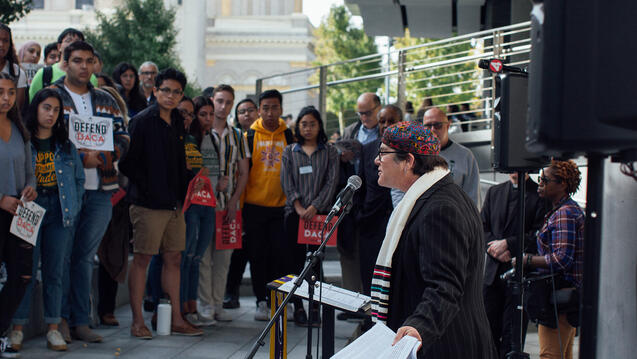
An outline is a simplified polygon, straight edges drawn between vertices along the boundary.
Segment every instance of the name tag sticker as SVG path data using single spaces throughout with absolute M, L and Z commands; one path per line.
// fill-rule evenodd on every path
M 299 168 L 299 172 L 301 175 L 306 174 L 312 173 L 312 166 L 310 165 L 306 166 L 304 166 Z

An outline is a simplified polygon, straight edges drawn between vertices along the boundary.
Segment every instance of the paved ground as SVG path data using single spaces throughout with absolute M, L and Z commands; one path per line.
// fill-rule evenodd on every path
M 121 324 L 119 328 L 100 328 L 96 330 L 105 338 L 104 343 L 94 344 L 86 344 L 75 341 L 71 344 L 68 352 L 54 352 L 46 349 L 46 339 L 42 336 L 26 341 L 22 353 L 22 358 L 62 358 L 67 359 L 76 358 L 91 359 L 114 358 L 118 357 L 143 359 L 186 358 L 244 358 L 249 351 L 252 344 L 265 326 L 265 322 L 257 322 L 253 320 L 255 307 L 254 298 L 247 297 L 241 300 L 242 307 L 231 312 L 236 320 L 205 329 L 205 336 L 192 338 L 173 336 L 155 336 L 154 340 L 144 341 L 132 338 L 129 333 L 130 323 L 130 311 L 128 306 L 119 308 L 116 314 Z M 289 359 L 305 358 L 306 338 L 305 328 L 299 328 L 289 321 L 288 344 Z M 335 347 L 337 351 L 346 345 L 348 339 L 356 329 L 357 321 L 348 322 L 336 321 Z M 539 346 L 536 333 L 531 329 L 527 337 L 526 352 L 531 354 L 531 358 L 538 358 Z M 255 358 L 269 358 L 269 344 L 261 348 Z M 578 356 L 578 342 L 576 337 L 574 358 Z M 148 325 L 151 315 L 146 313 Z
M 114 358 L 118 357 L 143 359 L 186 358 L 230 358 L 235 359 L 244 358 L 250 350 L 252 345 L 267 323 L 254 321 L 255 301 L 254 297 L 241 297 L 241 308 L 230 311 L 235 319 L 231 322 L 219 324 L 210 328 L 204 328 L 204 336 L 192 338 L 173 336 L 155 336 L 154 340 L 146 341 L 135 339 L 130 336 L 131 313 L 128 304 L 115 311 L 121 327 L 113 328 L 101 327 L 95 330 L 106 338 L 102 344 L 85 344 L 77 341 L 72 343 L 67 352 L 54 352 L 47 349 L 45 336 L 41 336 L 25 341 L 22 352 L 22 358 L 32 358 L 36 359 L 57 358 L 69 359 L 74 358 L 91 359 Z M 305 358 L 306 344 L 306 328 L 297 327 L 289 321 L 288 332 L 288 358 L 293 359 Z M 359 322 L 345 322 L 337 320 L 335 330 L 335 351 L 343 348 L 356 329 Z M 526 342 L 525 351 L 530 354 L 532 359 L 539 359 L 539 345 L 536 329 L 531 325 Z M 340 266 L 337 261 L 325 261 L 324 270 L 327 281 L 340 281 Z M 259 350 L 255 358 L 269 358 L 269 341 L 266 339 L 266 345 Z M 242 292 L 247 293 L 251 292 L 249 284 L 249 271 L 246 270 Z M 578 356 L 579 341 L 577 337 L 574 348 L 574 357 Z M 145 313 L 148 325 L 150 325 L 150 313 Z M 316 342 L 316 330 L 313 338 Z
M 244 358 L 250 350 L 252 345 L 265 326 L 266 322 L 258 322 L 253 319 L 255 308 L 254 298 L 247 297 L 241 299 L 241 308 L 230 311 L 235 319 L 231 322 L 204 329 L 204 337 L 155 336 L 154 340 L 144 341 L 130 337 L 130 310 L 128 306 L 121 307 L 115 312 L 121 326 L 115 329 L 100 327 L 96 331 L 105 337 L 104 343 L 86 344 L 74 341 L 67 352 L 54 352 L 46 348 L 46 340 L 44 336 L 37 337 L 27 341 L 23 344 L 22 358 L 84 358 L 97 359 L 118 357 L 158 359 L 171 358 Z M 289 358 L 305 358 L 307 328 L 296 327 L 292 322 L 288 322 L 288 346 Z M 356 329 L 358 323 L 337 321 L 335 329 L 335 349 L 338 350 L 346 345 L 348 339 Z M 259 350 L 255 358 L 269 358 L 269 346 L 266 339 L 266 345 Z M 150 313 L 145 313 L 148 325 L 150 325 Z M 313 338 L 316 340 L 316 330 Z

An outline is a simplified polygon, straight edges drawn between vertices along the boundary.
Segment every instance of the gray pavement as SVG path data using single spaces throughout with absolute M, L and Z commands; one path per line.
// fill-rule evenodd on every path
M 161 359 L 174 358 L 230 358 L 235 359 L 244 358 L 250 350 L 252 345 L 267 323 L 254 321 L 255 297 L 243 296 L 241 300 L 241 308 L 228 311 L 233 315 L 234 321 L 226 323 L 219 323 L 215 326 L 205 329 L 202 337 L 156 336 L 151 340 L 144 341 L 130 337 L 131 314 L 129 305 L 120 306 L 115 313 L 120 323 L 119 327 L 100 327 L 95 330 L 104 337 L 104 343 L 90 344 L 74 341 L 67 352 L 54 352 L 46 348 L 46 337 L 42 335 L 25 341 L 21 353 L 23 358 L 45 359 L 50 358 L 83 358 L 90 359 L 113 358 Z M 305 359 L 307 328 L 298 327 L 292 322 L 288 322 L 288 359 Z M 357 329 L 358 322 L 354 321 L 345 322 L 336 320 L 335 331 L 335 351 L 343 348 Z M 527 336 L 525 350 L 534 359 L 539 359 L 539 343 L 535 326 L 531 324 Z M 324 264 L 325 281 L 339 284 L 340 280 L 340 266 L 337 260 L 326 260 Z M 241 291 L 244 295 L 251 292 L 249 270 L 246 269 Z M 255 358 L 269 358 L 269 336 L 265 346 L 259 349 Z M 576 337 L 574 348 L 574 358 L 578 357 L 579 341 Z M 150 313 L 143 313 L 150 328 Z M 312 335 L 316 343 L 316 330 Z M 120 286 L 120 291 L 125 291 L 125 286 Z M 316 348 L 312 354 L 315 358 Z
M 266 322 L 258 322 L 253 319 L 255 308 L 254 297 L 241 297 L 241 308 L 230 311 L 235 319 L 231 322 L 218 324 L 209 328 L 204 328 L 204 335 L 200 337 L 156 336 L 151 340 L 145 341 L 132 338 L 130 334 L 131 313 L 128 306 L 121 307 L 115 312 L 121 327 L 113 328 L 101 327 L 95 330 L 104 337 L 104 343 L 88 344 L 77 341 L 70 344 L 68 352 L 54 352 L 47 349 L 45 336 L 41 336 L 25 341 L 22 352 L 22 358 L 62 358 L 66 359 L 77 358 L 102 359 L 109 358 L 163 359 L 172 358 L 230 358 L 235 359 L 244 358 L 249 351 L 252 344 L 265 326 Z M 288 322 L 288 358 L 293 359 L 305 358 L 306 344 L 306 328 L 297 327 L 293 322 Z M 336 351 L 344 347 L 356 329 L 358 322 L 354 321 L 343 322 L 337 320 L 335 330 L 335 347 Z M 537 334 L 534 329 L 530 328 L 527 338 L 525 350 L 534 359 L 539 358 L 539 346 Z M 269 342 L 266 338 L 266 345 L 259 350 L 255 358 L 269 358 Z M 574 357 L 578 357 L 579 341 L 577 337 L 574 348 Z M 148 326 L 150 321 L 150 313 L 145 313 Z M 316 330 L 312 335 L 316 341 Z
M 131 312 L 129 306 L 120 307 L 116 312 L 116 316 L 120 322 L 120 326 L 116 328 L 99 327 L 96 331 L 105 338 L 103 343 L 87 344 L 77 341 L 70 344 L 68 352 L 54 352 L 46 348 L 46 338 L 41 336 L 25 341 L 21 353 L 23 358 L 65 358 L 87 358 L 96 359 L 121 357 L 142 359 L 187 358 L 244 358 L 250 350 L 252 345 L 267 323 L 254 321 L 255 303 L 254 297 L 241 297 L 241 308 L 228 311 L 233 315 L 234 321 L 226 323 L 221 323 L 209 328 L 204 328 L 204 335 L 200 337 L 156 336 L 151 340 L 141 340 L 130 337 Z M 292 322 L 288 322 L 288 358 L 305 358 L 307 328 L 298 327 Z M 335 332 L 335 349 L 338 350 L 344 347 L 357 326 L 357 322 L 336 321 Z M 265 346 L 259 349 L 255 358 L 269 358 L 269 336 Z M 150 313 L 144 313 L 150 329 Z M 312 335 L 316 343 L 316 329 Z

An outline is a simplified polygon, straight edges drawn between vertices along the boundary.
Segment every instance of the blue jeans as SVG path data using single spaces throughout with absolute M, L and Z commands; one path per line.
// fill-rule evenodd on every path
M 214 237 L 215 227 L 215 208 L 213 207 L 198 205 L 191 205 L 185 214 L 186 228 L 186 247 L 182 255 L 181 267 L 180 296 L 182 302 L 197 300 L 199 277 L 199 266 L 202 257 Z
M 25 294 L 18 309 L 14 315 L 13 324 L 22 325 L 28 323 L 29 313 L 32 296 L 32 290 L 40 258 L 42 262 L 41 268 L 43 288 L 44 320 L 46 324 L 56 324 L 60 322 L 63 293 L 63 277 L 64 271 L 69 265 L 68 258 L 72 248 L 74 231 L 74 227 L 64 227 L 62 211 L 58 192 L 53 194 L 39 195 L 36 202 L 46 210 L 45 216 L 41 225 L 37 242 L 33 254 L 33 278 L 27 287 Z
M 155 305 L 159 305 L 159 299 L 163 297 L 163 291 L 161 283 L 161 276 L 163 264 L 162 253 L 153 256 L 149 265 L 147 276 L 146 291 L 148 296 L 152 297 L 152 301 Z
M 111 193 L 97 190 L 88 190 L 84 193 L 81 210 L 78 216 L 75 238 L 70 256 L 70 265 L 64 279 L 64 287 L 65 293 L 63 302 L 62 317 L 67 318 L 71 326 L 89 325 L 90 299 L 94 257 L 112 216 Z

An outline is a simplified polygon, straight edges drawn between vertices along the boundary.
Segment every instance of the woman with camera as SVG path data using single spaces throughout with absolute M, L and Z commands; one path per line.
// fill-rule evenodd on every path
M 553 209 L 546 215 L 544 223 L 537 236 L 538 255 L 525 254 L 523 258 L 525 267 L 536 270 L 542 274 L 551 274 L 551 279 L 546 281 L 546 312 L 552 313 L 553 322 L 540 320 L 538 331 L 540 347 L 540 358 L 572 358 L 572 349 L 578 318 L 578 294 L 582 284 L 583 264 L 584 227 L 585 217 L 581 208 L 571 197 L 578 189 L 581 179 L 580 172 L 573 161 L 557 161 L 553 160 L 548 168 L 544 169 L 539 178 L 538 194 L 552 203 Z

